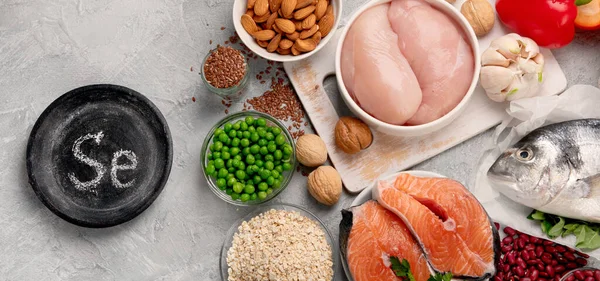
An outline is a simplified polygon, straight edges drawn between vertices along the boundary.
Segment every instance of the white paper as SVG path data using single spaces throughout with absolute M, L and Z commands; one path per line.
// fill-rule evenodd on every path
M 590 85 L 576 85 L 566 90 L 561 96 L 536 97 L 511 102 L 507 109 L 508 117 L 497 127 L 486 151 L 479 161 L 479 167 L 474 178 L 474 183 L 470 184 L 473 193 L 482 203 L 493 220 L 512 227 L 526 233 L 548 239 L 541 231 L 539 222 L 534 222 L 526 218 L 532 209 L 519 204 L 512 201 L 492 188 L 488 182 L 486 174 L 489 169 L 501 152 L 530 132 L 541 126 L 558 122 L 586 118 L 600 118 L 600 89 Z M 555 239 L 554 241 L 570 247 L 574 247 L 576 238 L 572 235 L 568 237 Z M 587 253 L 594 257 L 600 259 L 600 249 Z

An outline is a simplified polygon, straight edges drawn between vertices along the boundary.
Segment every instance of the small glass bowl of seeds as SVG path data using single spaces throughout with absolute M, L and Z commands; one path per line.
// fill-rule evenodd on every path
M 201 77 L 206 87 L 212 92 L 223 98 L 238 99 L 242 96 L 242 91 L 248 82 L 249 70 L 246 58 L 239 50 L 228 46 L 218 46 L 217 48 L 210 51 L 204 59 L 202 66 Z

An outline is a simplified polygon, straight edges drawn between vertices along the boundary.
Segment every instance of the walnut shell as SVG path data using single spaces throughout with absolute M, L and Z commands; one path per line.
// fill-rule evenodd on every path
M 337 203 L 340 197 L 342 190 L 342 183 L 341 178 L 336 169 L 330 166 L 321 166 L 309 174 L 308 179 L 308 191 L 317 201 L 324 205 L 331 206 Z
M 324 142 L 319 136 L 312 134 L 307 134 L 302 136 L 297 140 L 296 145 L 296 156 L 299 162 L 303 165 L 309 167 L 315 167 L 319 166 L 323 164 L 327 161 L 327 150 Z
M 351 154 L 357 153 L 371 145 L 373 139 L 371 131 L 367 125 L 359 119 L 351 117 L 341 117 L 337 123 L 335 129 L 335 141 L 337 146 L 346 153 Z
M 476 35 L 480 37 L 485 35 L 490 32 L 493 27 L 495 23 L 495 15 L 494 10 L 491 4 L 486 0 L 466 0 L 461 7 L 461 12 L 465 17 L 472 27 Z

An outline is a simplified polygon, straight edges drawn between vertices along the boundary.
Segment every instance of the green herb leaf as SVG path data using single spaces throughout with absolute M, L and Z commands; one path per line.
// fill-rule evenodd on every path
M 441 273 L 437 273 L 434 275 L 430 275 L 428 281 L 451 281 L 451 280 L 453 276 L 451 272 L 446 272 L 446 273 L 439 274 Z
M 593 1 L 591 0 L 576 0 L 575 2 L 576 6 L 580 6 L 588 4 L 589 3 Z
M 549 238 L 553 239 L 557 237 L 565 237 L 569 235 L 572 235 L 576 236 L 576 242 L 575 247 L 582 249 L 587 249 L 594 250 L 600 248 L 600 224 L 562 217 L 555 215 L 545 213 L 535 210 L 529 214 L 527 218 L 535 221 L 539 221 L 542 230 Z
M 576 247 L 582 249 L 596 249 L 600 247 L 600 234 L 596 231 L 595 231 L 590 227 L 586 225 L 582 225 L 580 230 L 577 236 L 577 232 L 576 235 L 577 239 L 576 240 Z
M 561 235 L 562 234 L 565 223 L 565 219 L 561 217 L 558 217 L 559 221 L 553 226 L 549 229 L 548 233 L 547 233 L 549 237 L 554 238 L 555 238 Z
M 405 259 L 404 258 L 401 262 L 397 257 L 390 257 L 391 268 L 398 277 L 404 277 L 408 278 L 409 281 L 415 281 L 415 279 L 410 270 L 410 266 L 409 262 Z
M 533 220 L 538 220 L 540 221 L 545 219 L 544 213 L 537 210 L 533 210 L 531 214 L 528 217 L 528 219 Z

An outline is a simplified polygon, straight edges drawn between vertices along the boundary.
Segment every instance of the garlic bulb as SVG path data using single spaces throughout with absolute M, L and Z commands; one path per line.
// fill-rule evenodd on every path
M 538 92 L 543 80 L 544 57 L 540 52 L 539 46 L 532 40 L 514 33 L 512 33 L 498 38 L 491 42 L 490 47 L 483 52 L 481 59 L 482 66 L 480 77 L 480 83 L 491 100 L 498 102 L 510 101 L 535 96 Z

